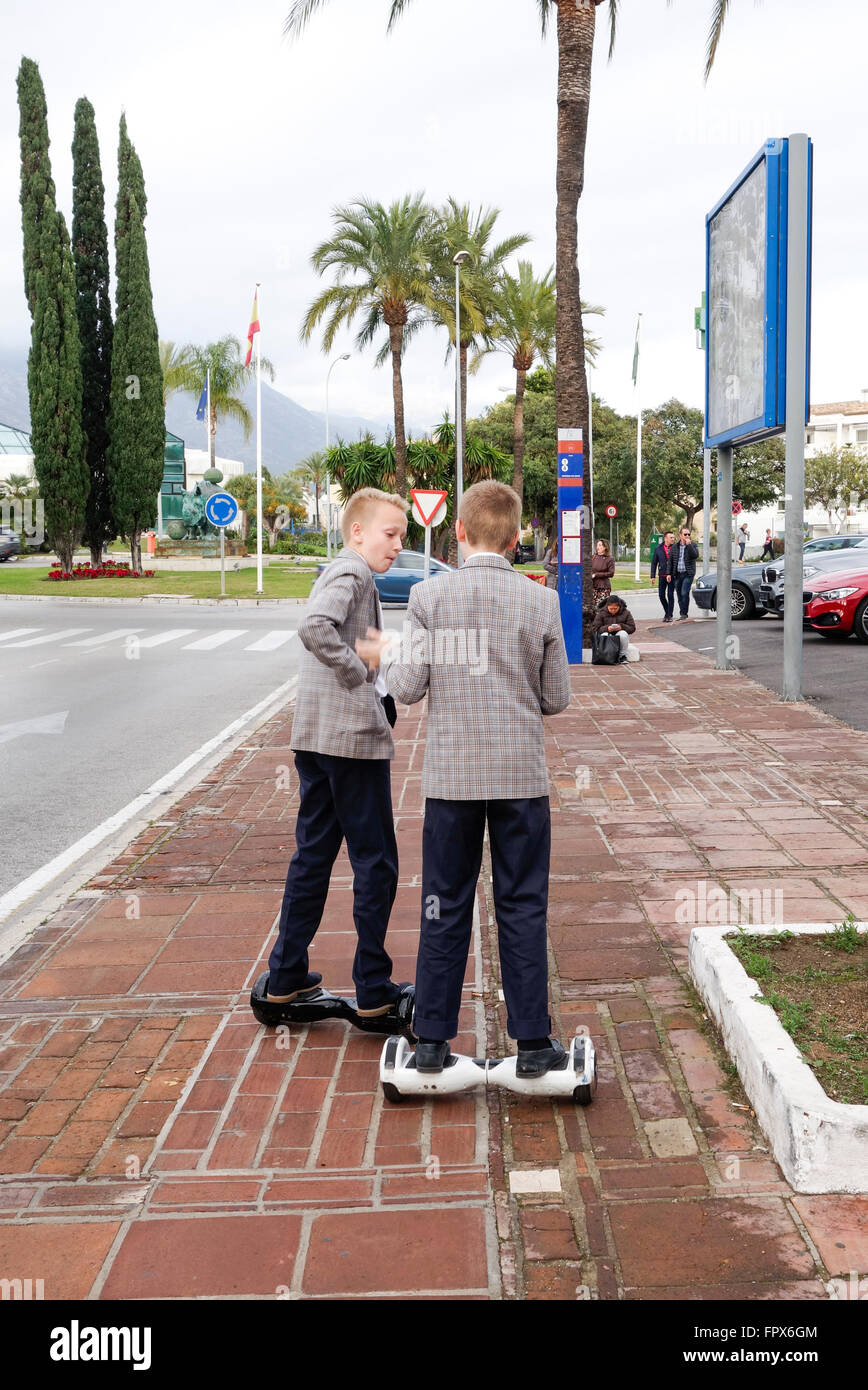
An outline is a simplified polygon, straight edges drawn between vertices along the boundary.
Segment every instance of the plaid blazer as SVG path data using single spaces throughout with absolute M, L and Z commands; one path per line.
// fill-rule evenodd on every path
M 353 550 L 344 550 L 328 565 L 314 585 L 298 635 L 305 649 L 301 663 L 290 745 L 293 750 L 313 751 L 335 756 L 362 759 L 393 759 L 394 745 L 388 721 L 374 685 L 376 678 L 355 651 L 356 638 L 364 638 L 368 627 L 382 628 L 382 616 L 372 572 L 363 557 Z
M 570 679 L 557 594 L 514 571 L 507 559 L 494 554 L 471 556 L 459 571 L 412 587 L 403 637 L 384 673 L 394 698 L 410 705 L 428 693 L 428 720 L 421 793 L 427 797 L 455 800 L 532 798 L 549 794 L 542 715 L 555 714 L 569 706 Z

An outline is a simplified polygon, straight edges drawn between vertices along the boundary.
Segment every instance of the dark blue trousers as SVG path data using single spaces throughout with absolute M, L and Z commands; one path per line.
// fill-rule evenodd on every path
M 658 593 L 660 601 L 664 611 L 664 615 L 671 618 L 673 615 L 675 596 L 675 584 L 674 580 L 667 581 L 664 575 L 660 574 L 658 578 Z
M 423 888 L 420 946 L 417 960 L 415 1033 L 433 1039 L 451 1039 L 458 1031 L 459 1008 L 472 931 L 474 901 L 482 856 L 484 832 L 487 820 L 492 863 L 494 900 L 503 991 L 507 1007 L 507 1033 L 514 1039 L 542 1037 L 550 1032 L 546 930 L 550 852 L 550 806 L 548 796 L 525 799 L 456 801 L 426 798 L 423 834 Z
M 694 574 L 682 572 L 673 576 L 673 585 L 676 589 L 680 613 L 683 617 L 689 615 L 690 590 L 693 582 Z
M 389 760 L 352 759 L 299 750 L 294 754 L 301 792 L 296 829 L 297 850 L 289 866 L 281 911 L 278 939 L 269 957 L 269 992 L 287 995 L 303 981 L 308 971 L 308 948 L 319 926 L 325 906 L 332 868 L 344 838 L 354 874 L 353 914 L 358 940 L 352 972 L 360 1008 L 376 1007 L 390 998 L 392 962 L 383 945 L 398 882 L 398 859 L 392 810 Z

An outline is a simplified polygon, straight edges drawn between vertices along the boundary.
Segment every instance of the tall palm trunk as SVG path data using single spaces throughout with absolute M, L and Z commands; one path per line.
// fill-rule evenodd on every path
M 513 488 L 523 501 L 523 464 L 525 444 L 524 427 L 524 401 L 526 374 L 531 364 L 524 356 L 516 356 L 513 361 L 516 372 L 516 391 L 514 411 L 513 449 L 514 463 Z
M 390 345 L 392 360 L 394 419 L 395 423 L 395 492 L 402 497 L 406 494 L 406 447 L 404 421 L 403 387 L 401 367 L 403 330 L 403 323 L 389 324 Z
M 583 187 L 596 7 L 583 0 L 558 0 L 557 26 L 559 59 L 558 78 L 556 259 L 557 302 L 556 309 L 556 419 L 558 428 L 582 428 L 585 441 L 588 436 L 589 402 L 585 369 L 579 274 L 577 262 L 577 210 Z M 582 557 L 583 603 L 590 602 L 592 542 L 590 523 L 590 464 L 586 453 L 584 466 Z

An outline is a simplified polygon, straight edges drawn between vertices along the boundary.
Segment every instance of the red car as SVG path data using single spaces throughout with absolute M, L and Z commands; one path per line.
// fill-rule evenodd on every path
M 855 568 L 846 570 L 836 569 L 814 577 L 803 584 L 803 616 L 805 625 L 825 636 L 855 634 L 860 641 L 868 644 L 868 568 Z

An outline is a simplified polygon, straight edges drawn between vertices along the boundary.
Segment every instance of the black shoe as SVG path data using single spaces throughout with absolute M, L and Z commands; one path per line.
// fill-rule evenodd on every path
M 450 1055 L 449 1041 L 417 1043 L 414 1055 L 416 1070 L 421 1073 L 438 1073 L 442 1071 Z
M 666 623 L 672 623 L 672 615 L 664 615 L 663 622 Z
M 303 981 L 291 987 L 287 994 L 277 995 L 267 992 L 265 998 L 267 1002 L 284 1003 L 292 1002 L 305 993 L 321 986 L 322 976 L 319 972 L 308 972 Z
M 386 1014 L 393 1010 L 397 1003 L 411 986 L 411 982 L 404 982 L 396 984 L 390 982 L 379 1001 L 370 1002 L 363 1008 L 356 1005 L 356 1012 L 360 1018 L 375 1018 Z
M 566 1064 L 568 1054 L 556 1039 L 552 1039 L 547 1047 L 540 1049 L 524 1049 L 519 1045 L 516 1068 L 516 1076 L 528 1078 L 541 1076 L 553 1069 L 559 1069 Z

